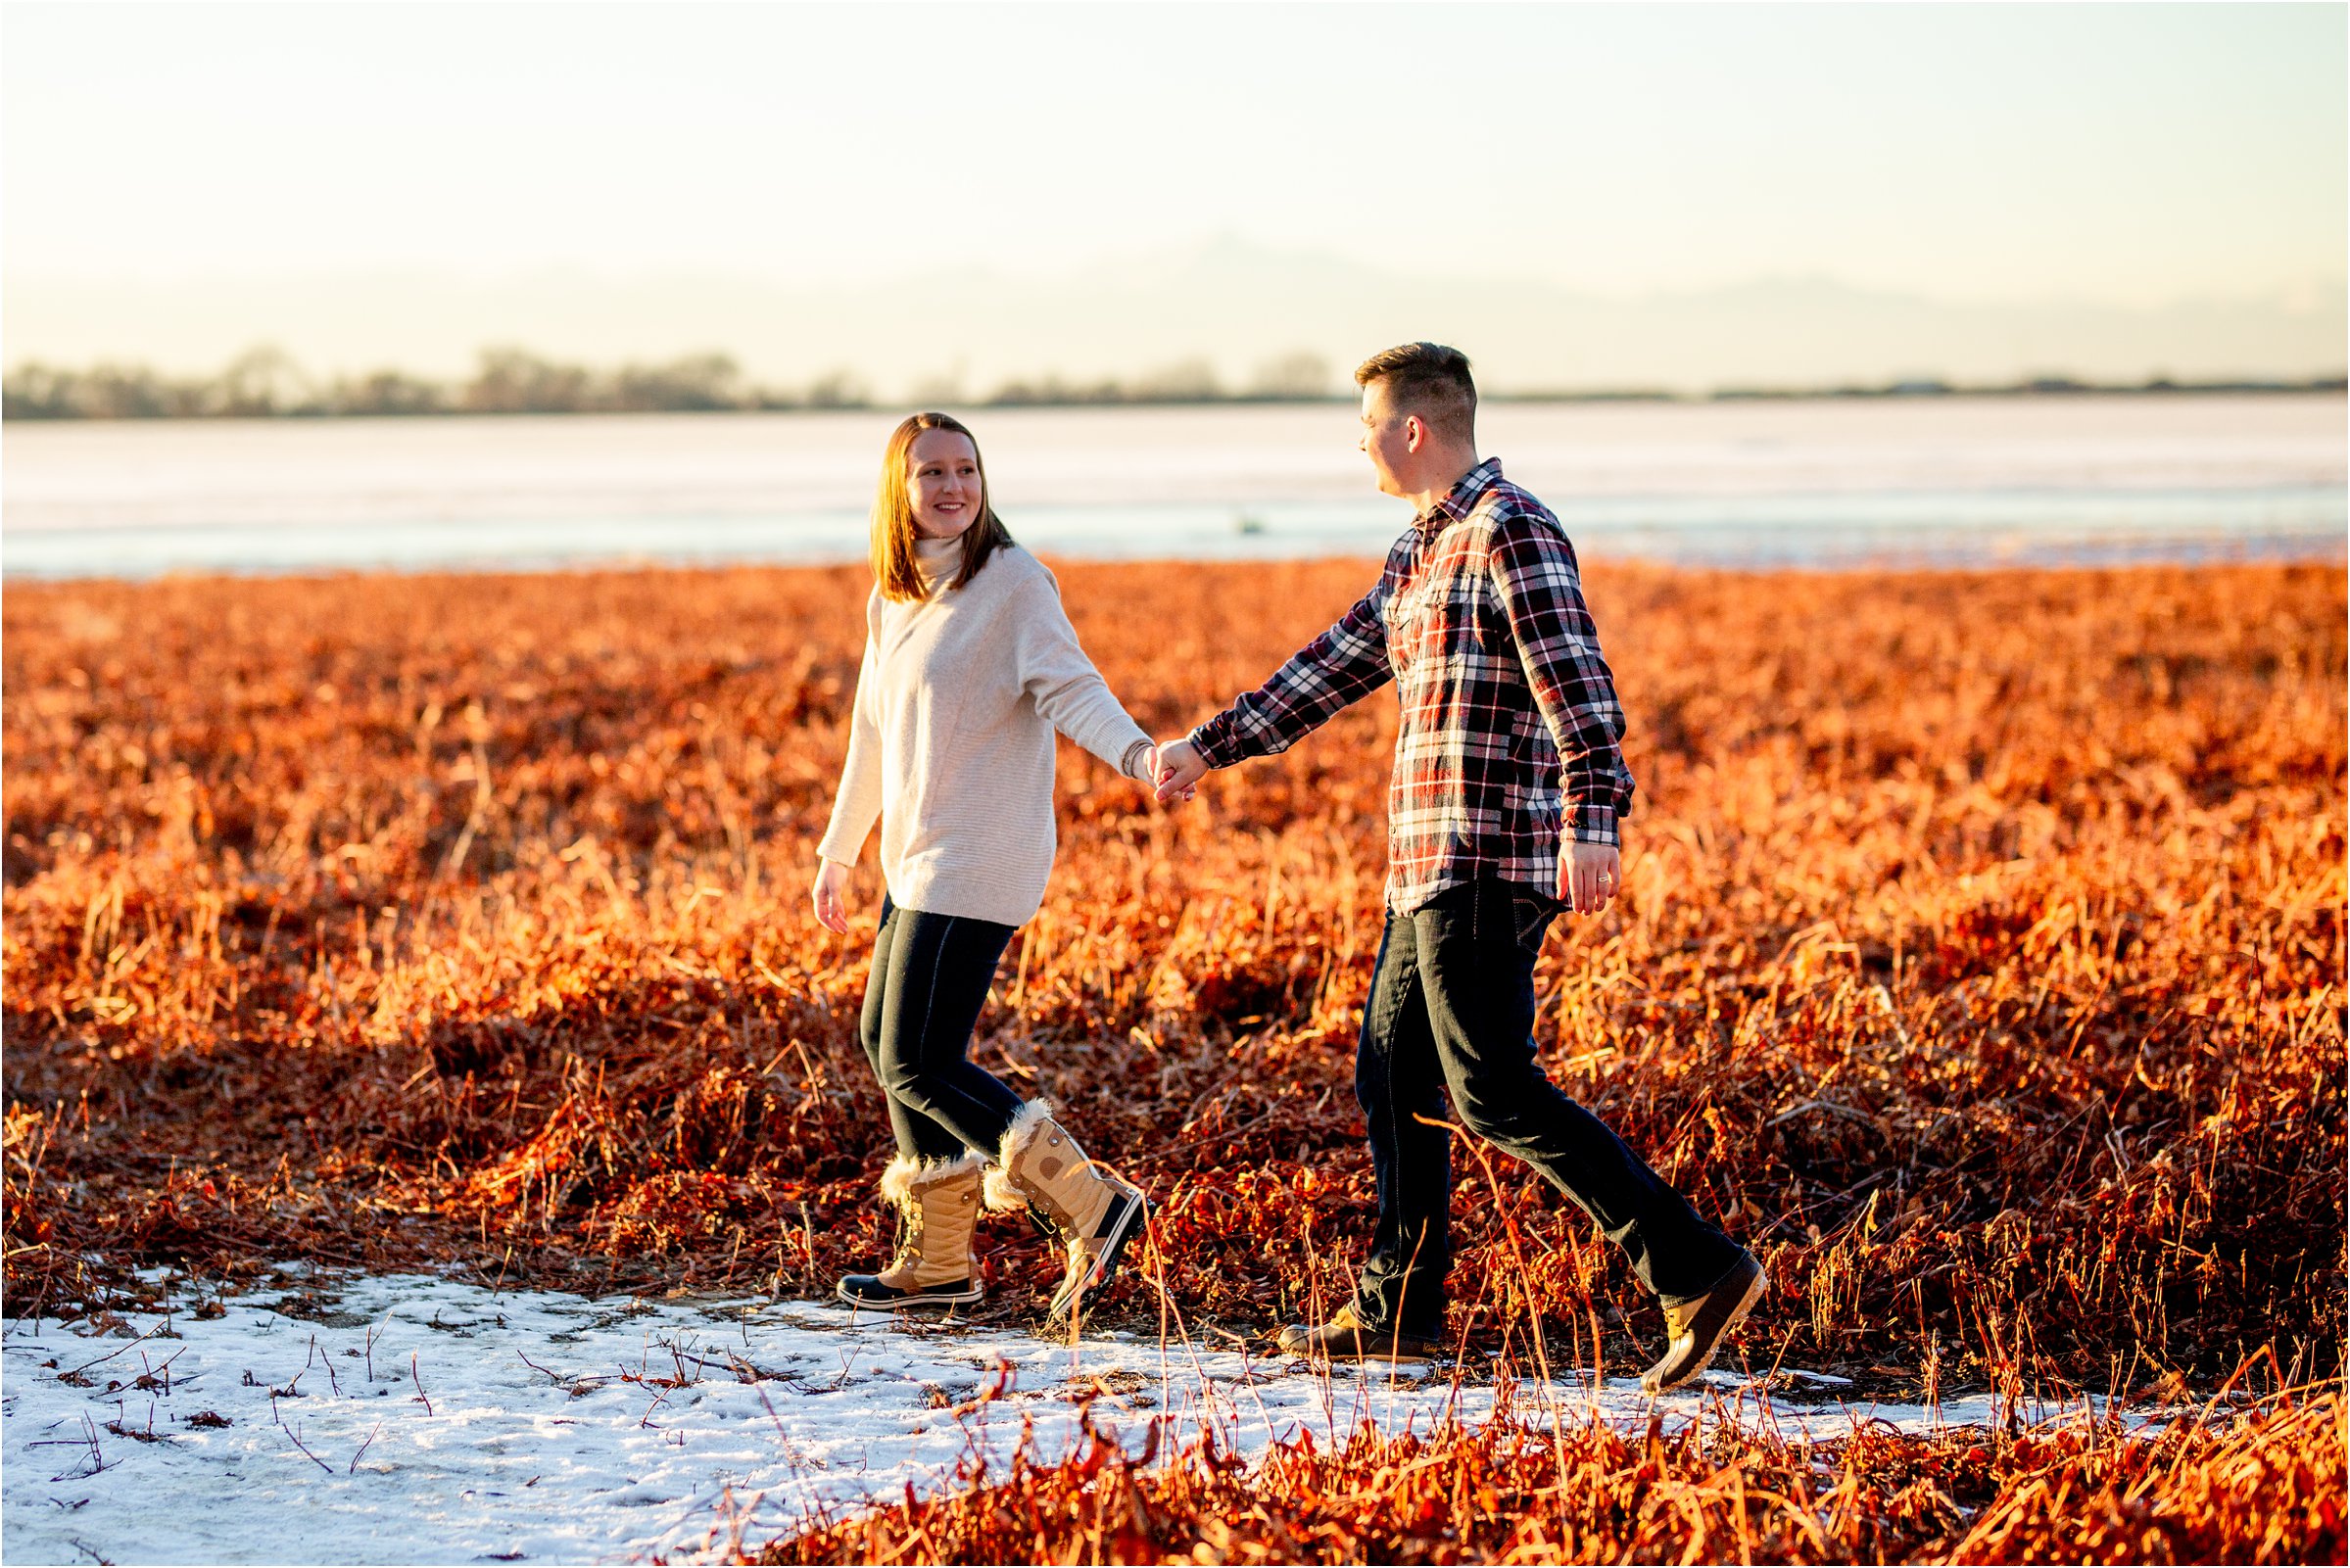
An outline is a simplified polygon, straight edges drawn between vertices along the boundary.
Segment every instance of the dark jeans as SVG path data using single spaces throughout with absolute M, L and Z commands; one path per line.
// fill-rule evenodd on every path
M 958 1159 L 967 1147 L 994 1159 L 1004 1132 L 1024 1102 L 996 1077 L 968 1061 L 965 1053 L 998 962 L 1015 928 L 976 919 L 902 909 L 886 899 L 860 1020 L 861 1042 L 884 1090 L 899 1156 L 928 1163 Z
M 1669 1303 L 1701 1296 L 1727 1273 L 1740 1252 L 1601 1120 L 1558 1090 L 1536 1061 L 1533 1039 L 1535 959 L 1559 903 L 1536 887 L 1491 878 L 1446 889 L 1413 914 L 1388 918 L 1359 1044 L 1357 1092 L 1367 1118 L 1379 1198 L 1378 1229 L 1358 1284 L 1356 1310 L 1371 1327 L 1432 1337 L 1441 1334 L 1449 1264 L 1450 1131 L 1415 1120 L 1415 1114 L 1443 1118 L 1446 1091 L 1467 1129 L 1533 1165 L 1626 1251 L 1642 1283 Z

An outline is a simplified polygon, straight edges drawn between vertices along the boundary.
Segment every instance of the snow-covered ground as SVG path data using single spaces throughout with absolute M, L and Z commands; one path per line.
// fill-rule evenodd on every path
M 1085 1421 L 1133 1449 L 1159 1425 L 1162 1444 L 1211 1430 L 1244 1454 L 1303 1428 L 1340 1437 L 1367 1417 L 1391 1429 L 1491 1415 L 1497 1392 L 1430 1367 L 1334 1375 L 1222 1346 L 1114 1335 L 1053 1345 L 1020 1330 L 900 1321 L 825 1305 L 765 1300 L 664 1302 L 493 1290 L 434 1277 L 288 1275 L 278 1291 L 126 1320 L 105 1335 L 82 1323 L 11 1319 L 0 1347 L 0 1554 L 12 1563 L 606 1561 L 658 1553 L 689 1557 L 727 1539 L 729 1517 L 755 1544 L 811 1515 L 939 1484 L 976 1451 L 999 1467 L 1025 1438 L 1048 1460 L 1081 1440 Z M 1782 1372 L 1774 1388 L 1813 1387 L 1827 1398 L 1777 1399 L 1720 1370 L 1701 1389 L 1651 1402 L 1627 1379 L 1518 1385 L 1518 1411 L 1644 1425 L 1659 1407 L 1668 1421 L 1732 1420 L 1829 1437 L 1871 1419 L 1913 1429 L 1991 1420 L 1987 1399 L 1922 1406 L 1837 1402 L 1832 1378 Z

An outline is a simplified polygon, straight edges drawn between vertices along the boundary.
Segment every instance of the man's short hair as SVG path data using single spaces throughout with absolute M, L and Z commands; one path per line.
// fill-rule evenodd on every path
M 1476 393 L 1467 356 L 1456 349 L 1426 341 L 1393 347 L 1369 357 L 1354 372 L 1357 385 L 1386 384 L 1393 406 L 1400 412 L 1417 414 L 1437 433 L 1472 442 Z

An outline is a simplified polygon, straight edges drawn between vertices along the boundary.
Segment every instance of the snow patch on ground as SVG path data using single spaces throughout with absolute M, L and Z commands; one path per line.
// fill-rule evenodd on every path
M 1112 1336 L 1053 1345 L 1021 1330 L 907 1321 L 828 1305 L 749 1299 L 690 1302 L 493 1290 L 431 1276 L 318 1276 L 223 1304 L 221 1316 L 135 1315 L 110 1337 L 79 1323 L 11 1319 L 0 1346 L 0 1555 L 15 1563 L 449 1563 L 624 1560 L 655 1552 L 687 1557 L 725 1542 L 729 1499 L 743 1541 L 761 1542 L 812 1516 L 943 1484 L 976 1451 L 999 1470 L 1026 1435 L 1039 1460 L 1052 1460 L 1082 1441 L 1086 1421 L 1134 1450 L 1157 1424 L 1163 1445 L 1212 1430 L 1225 1448 L 1248 1455 L 1302 1429 L 1339 1439 L 1367 1418 L 1392 1430 L 1490 1417 L 1497 1393 L 1430 1367 L 1329 1374 L 1226 1348 Z M 1626 1378 L 1518 1385 L 1517 1411 L 1644 1426 L 1655 1410 L 1673 1427 L 1703 1418 L 1829 1438 L 1874 1420 L 1906 1429 L 1988 1423 L 1999 1415 L 1985 1397 L 1926 1406 L 1790 1402 L 1720 1370 L 1701 1389 L 1651 1402 Z M 1793 1381 L 1832 1390 L 1841 1380 L 1797 1372 Z

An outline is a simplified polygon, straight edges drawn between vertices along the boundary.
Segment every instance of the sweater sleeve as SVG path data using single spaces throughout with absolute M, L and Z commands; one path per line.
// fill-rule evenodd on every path
M 1054 729 L 1127 777 L 1148 782 L 1151 739 L 1117 700 L 1079 643 L 1064 608 L 1055 580 L 1039 567 L 1022 586 L 1015 604 L 1014 661 L 1016 678 L 1040 714 Z
M 879 591 L 868 602 L 868 633 L 853 701 L 849 743 L 832 816 L 817 851 L 822 858 L 853 866 L 883 810 L 884 788 L 878 695 L 882 678 L 879 668 Z

